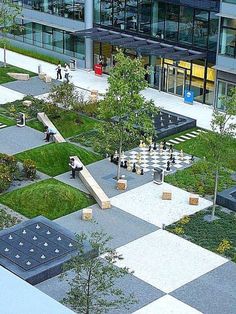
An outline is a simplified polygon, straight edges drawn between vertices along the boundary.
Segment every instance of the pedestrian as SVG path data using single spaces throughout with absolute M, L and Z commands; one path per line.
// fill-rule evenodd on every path
M 76 171 L 81 171 L 83 168 L 83 164 L 79 161 L 75 160 L 74 158 L 70 158 L 70 161 L 69 166 L 70 166 L 72 171 L 71 178 L 71 179 L 75 179 L 75 175 Z
M 68 65 L 68 64 L 65 63 L 65 70 L 64 68 L 66 82 L 69 83 L 69 73 L 70 69 Z
M 45 126 L 45 139 L 43 139 L 47 142 L 51 141 L 50 140 L 50 137 L 56 134 L 57 133 L 56 130 L 47 126 Z
M 57 73 L 57 80 L 62 79 L 62 73 L 61 75 L 62 68 L 60 62 L 59 62 L 56 69 Z

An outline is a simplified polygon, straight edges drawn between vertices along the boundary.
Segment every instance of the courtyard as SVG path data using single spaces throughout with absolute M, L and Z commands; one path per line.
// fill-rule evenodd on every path
M 204 215 L 211 212 L 213 189 L 213 159 L 205 160 L 206 147 L 200 133 L 209 132 L 206 122 L 198 124 L 198 116 L 196 127 L 164 138 L 168 144 L 166 153 L 159 154 L 162 139 L 158 140 L 156 152 L 150 155 L 147 147 L 139 147 L 139 139 L 124 152 L 124 159 L 138 163 L 137 155 L 141 156 L 141 165 L 144 170 L 144 175 L 139 175 L 122 167 L 121 172 L 129 184 L 125 191 L 117 190 L 115 178 L 117 166 L 95 144 L 99 125 L 105 122 L 84 114 L 79 115 L 74 111 L 63 111 L 59 117 L 51 117 L 52 122 L 65 139 L 64 143 L 44 143 L 44 125 L 37 120 L 37 113 L 42 110 L 44 103 L 33 97 L 48 93 L 48 89 L 40 88 L 33 77 L 29 93 L 33 104 L 31 108 L 23 107 L 22 102 L 27 92 L 17 81 L 0 85 L 7 100 L 0 98 L 0 122 L 5 125 L 0 131 L 0 153 L 15 157 L 20 172 L 25 161 L 32 160 L 35 166 L 36 176 L 33 180 L 18 175 L 7 189 L 0 194 L 0 229 L 5 229 L 20 222 L 42 215 L 73 233 L 89 232 L 103 230 L 112 237 L 109 244 L 125 257 L 116 266 L 121 267 L 126 266 L 135 271 L 120 282 L 116 282 L 117 287 L 123 286 L 125 293 L 132 291 L 138 302 L 126 309 L 112 310 L 108 313 L 180 313 L 234 313 L 236 308 L 236 298 L 234 284 L 236 277 L 235 253 L 236 243 L 236 226 L 235 213 L 227 209 L 218 207 L 216 212 L 218 219 L 211 223 L 204 222 Z M 110 199 L 112 208 L 104 210 L 100 208 L 87 188 L 77 175 L 76 180 L 70 179 L 70 169 L 68 164 L 70 156 L 78 156 L 101 188 Z M 230 159 L 221 169 L 219 191 L 235 186 L 236 161 L 235 156 L 236 140 L 232 139 L 227 148 Z M 60 302 L 70 287 L 57 275 L 34 286 L 45 294 Z M 174 155 L 177 162 L 171 166 L 171 171 L 165 176 L 164 183 L 160 185 L 153 183 L 153 171 L 156 166 L 166 169 L 166 164 L 169 159 L 169 146 L 174 145 Z M 101 86 L 91 82 L 91 73 L 80 72 L 73 74 L 73 79 L 78 87 L 89 89 Z M 26 127 L 20 128 L 15 125 L 15 118 L 21 111 L 27 114 Z M 83 208 L 92 208 L 95 223 L 80 219 Z M 227 240 L 231 246 L 223 251 L 218 248 L 223 240 Z M 189 205 L 189 197 L 198 196 L 199 205 Z M 172 200 L 162 200 L 162 194 L 167 191 L 172 194 Z M 34 73 L 37 61 L 26 68 Z M 183 150 L 184 162 L 180 159 L 180 150 Z M 88 79 L 89 83 L 81 79 L 81 73 Z M 69 272 L 69 276 L 73 282 L 73 272 Z M 50 64 L 45 64 L 45 68 L 51 69 Z M 195 161 L 189 161 L 193 155 Z

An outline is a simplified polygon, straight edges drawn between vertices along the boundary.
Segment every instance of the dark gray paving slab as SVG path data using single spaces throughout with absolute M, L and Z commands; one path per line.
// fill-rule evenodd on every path
M 86 233 L 97 230 L 102 230 L 113 238 L 110 243 L 110 246 L 114 248 L 124 245 L 154 231 L 158 230 L 159 228 L 136 217 L 125 212 L 118 208 L 114 207 L 104 210 L 100 209 L 98 205 L 93 205 L 93 217 L 97 224 L 90 221 L 83 221 L 81 218 L 81 211 L 75 212 L 57 219 L 54 221 L 66 228 L 75 233 L 85 232 Z
M 131 313 L 156 300 L 166 294 L 158 289 L 150 285 L 139 279 L 133 275 L 128 275 L 123 278 L 116 281 L 115 286 L 122 289 L 125 294 L 133 293 L 135 297 L 138 302 L 135 304 L 130 306 L 129 310 L 120 308 L 119 310 L 112 310 L 107 313 L 112 314 L 126 314 Z M 56 300 L 61 301 L 66 295 L 69 290 L 69 284 L 65 280 L 61 281 L 58 276 L 53 278 L 52 278 L 41 283 L 35 286 L 40 290 Z M 68 274 L 68 279 L 73 281 L 74 274 L 71 270 Z
M 108 159 L 105 159 L 89 165 L 87 167 L 90 172 L 93 176 L 97 182 L 102 188 L 108 196 L 108 197 L 112 197 L 117 195 L 123 192 L 116 189 L 116 180 L 113 178 L 116 176 L 117 166 L 109 161 Z M 153 176 L 152 178 L 151 172 L 149 172 L 141 176 L 121 168 L 121 174 L 124 174 L 128 182 L 128 188 L 126 191 L 133 189 L 149 182 L 152 181 Z
M 47 144 L 49 144 L 43 141 L 44 135 L 43 133 L 39 131 L 26 126 L 22 128 L 20 128 L 16 126 L 12 126 L 5 129 L 0 130 L 0 152 L 3 153 L 10 154 L 14 154 L 18 153 L 40 146 Z
M 81 191 L 86 193 L 89 194 L 89 192 L 82 182 L 78 176 L 77 175 L 75 179 L 71 179 L 71 171 L 69 171 L 67 172 L 62 174 L 55 177 L 54 178 L 60 181 L 78 189 Z
M 178 289 L 171 293 L 171 295 L 185 303 L 195 308 L 204 313 L 211 314 L 232 314 L 236 313 L 236 286 L 235 288 L 236 280 L 236 263 L 228 262 L 223 265 L 202 276 Z
M 57 85 L 61 84 L 61 82 L 53 79 L 51 83 L 45 83 L 45 82 L 41 80 L 36 76 L 27 81 L 18 81 L 10 82 L 3 84 L 2 85 L 8 88 L 21 93 L 28 95 L 36 96 L 44 94 L 50 92 L 51 89 L 53 85 Z

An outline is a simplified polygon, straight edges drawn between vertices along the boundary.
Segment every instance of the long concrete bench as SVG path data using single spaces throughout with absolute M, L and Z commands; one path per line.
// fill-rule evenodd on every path
M 29 78 L 29 74 L 23 73 L 14 73 L 11 72 L 7 73 L 9 76 L 17 80 L 21 80 L 24 81 L 29 80 L 30 76 Z
M 111 203 L 109 198 L 108 197 L 92 176 L 85 166 L 82 167 L 84 168 L 80 171 L 79 172 L 79 176 L 81 180 L 91 194 L 97 202 L 99 206 L 103 209 L 106 209 L 111 208 Z M 73 158 L 76 160 L 81 163 L 80 159 L 76 156 L 72 156 L 69 158 Z
M 59 143 L 63 142 L 67 142 L 66 141 L 50 120 L 44 112 L 41 112 L 37 114 L 37 117 L 39 121 L 43 123 L 44 126 L 47 126 L 56 130 L 57 132 L 57 133 L 53 135 L 54 139 L 54 141 Z

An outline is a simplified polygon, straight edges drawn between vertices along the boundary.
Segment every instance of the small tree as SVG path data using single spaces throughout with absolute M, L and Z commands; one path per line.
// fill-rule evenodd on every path
M 66 109 L 72 109 L 79 101 L 80 97 L 78 92 L 74 84 L 72 83 L 62 82 L 64 83 L 62 83 L 58 85 L 54 85 L 51 90 L 48 97 L 49 102 L 52 102 L 54 105 L 61 106 Z
M 213 113 L 211 124 L 212 132 L 205 133 L 202 135 L 204 140 L 207 144 L 208 148 L 206 155 L 215 160 L 213 162 L 215 174 L 214 192 L 212 212 L 212 220 L 214 219 L 216 206 L 216 199 L 218 191 L 219 171 L 222 166 L 223 162 L 230 158 L 235 158 L 235 153 L 232 149 L 231 155 L 228 151 L 229 143 L 235 133 L 236 128 L 236 124 L 232 122 L 233 119 L 236 114 L 236 88 L 231 90 L 229 95 L 221 97 L 221 100 L 224 108 L 224 112 L 220 112 L 215 109 Z
M 119 158 L 117 173 L 117 179 L 120 179 L 120 164 L 122 149 L 131 139 L 140 138 L 141 134 L 146 137 L 154 134 L 154 128 L 152 118 L 153 113 L 157 112 L 157 109 L 152 101 L 145 101 L 147 100 L 139 93 L 149 85 L 145 80 L 146 71 L 143 66 L 141 60 L 138 58 L 132 59 L 119 52 L 116 56 L 116 64 L 112 70 L 108 79 L 109 87 L 104 99 L 99 105 L 99 117 L 107 121 L 104 123 L 99 126 L 99 132 L 102 138 L 106 138 L 104 143 L 107 150 L 117 149 Z
M 119 268 L 114 263 L 123 258 L 113 249 L 109 248 L 108 243 L 111 238 L 102 232 L 93 232 L 87 235 L 84 232 L 77 236 L 78 246 L 79 250 L 78 255 L 71 259 L 65 266 L 65 271 L 73 269 L 75 275 L 73 280 L 67 279 L 68 273 L 64 273 L 61 277 L 66 279 L 70 285 L 70 289 L 63 301 L 79 313 L 83 313 L 87 314 L 94 313 L 98 314 L 107 312 L 113 309 L 118 309 L 121 307 L 128 309 L 129 305 L 136 302 L 132 294 L 125 295 L 121 289 L 115 286 L 115 281 L 130 273 L 127 267 Z M 103 259 L 99 257 L 93 258 L 90 256 L 86 256 L 86 251 L 84 248 L 84 244 L 85 240 L 95 252 L 99 252 L 100 255 L 103 255 Z
M 20 13 L 21 13 L 22 9 L 19 5 L 15 3 L 11 0 L 1 0 L 0 3 L 0 35 L 1 37 L 0 42 L 2 43 L 4 51 L 4 65 L 6 68 L 6 50 L 8 41 L 6 37 L 8 33 L 10 33 L 14 31 L 22 31 L 24 26 L 17 24 L 16 20 Z

